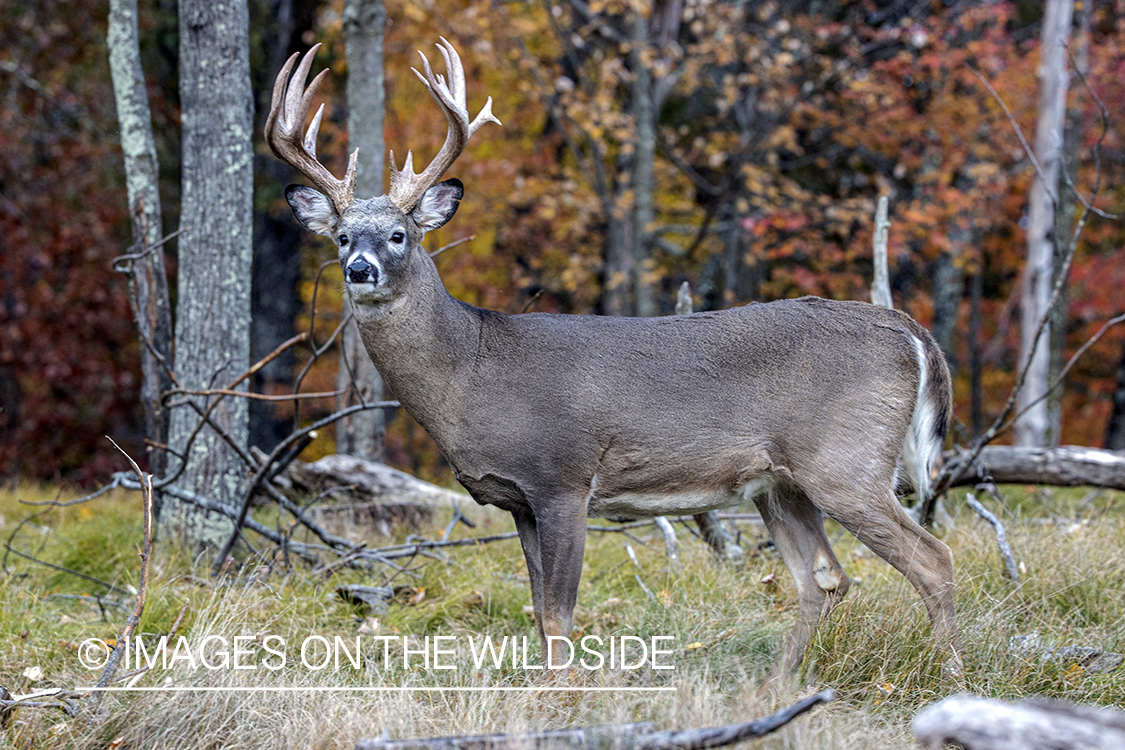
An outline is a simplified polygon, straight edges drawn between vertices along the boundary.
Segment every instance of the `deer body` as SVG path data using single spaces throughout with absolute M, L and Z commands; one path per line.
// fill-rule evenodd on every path
M 448 295 L 433 262 L 420 244 L 424 232 L 450 220 L 464 191 L 457 180 L 435 183 L 447 165 L 427 168 L 424 184 L 404 197 L 405 167 L 389 196 L 357 201 L 332 196 L 337 185 L 314 173 L 330 196 L 292 185 L 286 193 L 298 219 L 310 229 L 334 238 L 362 341 L 385 381 L 407 411 L 427 430 L 475 500 L 511 511 L 523 545 L 544 653 L 554 663 L 567 658 L 549 639 L 570 635 L 589 515 L 621 519 L 696 512 L 754 501 L 797 585 L 801 609 L 781 660 L 787 668 L 797 666 L 817 622 L 844 596 L 850 583 L 825 537 L 823 518 L 833 517 L 908 578 L 922 596 L 939 639 L 951 639 L 955 627 L 950 550 L 906 516 L 894 492 L 900 467 L 924 493 L 952 411 L 949 375 L 943 356 L 929 333 L 905 314 L 862 303 L 806 298 L 691 315 L 641 319 L 543 314 L 505 315 L 461 303 Z M 463 80 L 434 80 L 427 64 L 427 84 L 455 126 L 469 132 Z M 442 51 L 452 72 L 461 68 L 448 42 Z M 306 112 L 311 95 L 300 97 Z

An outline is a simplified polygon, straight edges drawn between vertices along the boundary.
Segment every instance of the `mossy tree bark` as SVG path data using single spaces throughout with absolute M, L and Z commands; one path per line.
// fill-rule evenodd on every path
M 162 403 L 162 394 L 171 387 L 171 380 L 157 356 L 171 362 L 172 320 L 162 247 L 150 250 L 162 237 L 162 218 L 158 182 L 158 165 L 149 104 L 140 59 L 136 0 L 111 0 L 107 36 L 111 74 L 113 81 L 125 170 L 127 191 L 136 253 L 148 252 L 128 265 L 130 300 L 140 336 L 146 343 L 141 346 L 142 377 L 141 397 L 145 412 L 146 436 L 152 443 L 167 444 L 169 415 Z M 162 476 L 166 465 L 166 455 L 162 450 L 149 450 L 149 470 L 156 476 Z

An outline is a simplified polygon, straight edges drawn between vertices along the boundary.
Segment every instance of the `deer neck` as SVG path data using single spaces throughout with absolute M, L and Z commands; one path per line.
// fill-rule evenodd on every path
M 420 247 L 412 255 L 408 287 L 391 302 L 375 305 L 353 305 L 356 322 L 367 352 L 394 396 L 411 415 L 433 435 L 450 413 L 447 403 L 455 403 L 454 396 L 459 386 L 458 369 L 475 357 L 482 320 L 477 309 L 452 298 L 444 287 L 434 263 Z

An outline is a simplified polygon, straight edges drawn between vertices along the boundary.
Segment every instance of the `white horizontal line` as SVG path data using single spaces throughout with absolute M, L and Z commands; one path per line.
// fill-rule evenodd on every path
M 267 686 L 245 687 L 226 686 L 116 687 L 100 687 L 91 686 L 74 688 L 74 692 L 666 692 L 677 691 L 676 687 L 559 687 L 555 686 L 533 687 L 503 686 L 458 687 L 454 686 L 402 687 L 356 686 Z

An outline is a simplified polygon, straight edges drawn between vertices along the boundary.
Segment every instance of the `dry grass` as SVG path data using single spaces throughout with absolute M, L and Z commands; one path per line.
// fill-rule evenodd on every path
M 338 688 L 364 686 L 543 687 L 542 676 L 516 668 L 475 670 L 467 645 L 469 636 L 527 636 L 534 645 L 534 625 L 522 608 L 531 602 L 520 547 L 515 540 L 449 551 L 447 561 L 428 560 L 417 579 L 396 580 L 413 587 L 383 615 L 373 616 L 339 600 L 333 588 L 341 582 L 380 583 L 381 572 L 346 571 L 328 580 L 308 577 L 308 569 L 251 564 L 239 575 L 212 582 L 180 549 L 159 543 L 142 633 L 165 633 L 185 597 L 193 601 L 182 631 L 197 650 L 206 636 L 282 637 L 287 645 L 287 665 L 278 671 L 176 668 L 149 672 L 139 685 L 191 687 L 255 687 L 241 692 L 115 693 L 105 698 L 108 718 L 93 726 L 55 711 L 20 710 L 0 741 L 21 748 L 103 748 L 120 736 L 126 748 L 349 748 L 362 736 L 410 737 L 509 731 L 650 720 L 660 729 L 724 724 L 764 715 L 817 687 L 834 686 L 842 697 L 758 744 L 765 748 L 910 748 L 909 719 L 918 708 L 957 689 L 940 678 L 940 656 L 930 647 L 924 611 L 909 584 L 846 534 L 830 528 L 840 559 L 858 584 L 818 634 L 806 665 L 807 687 L 770 691 L 761 682 L 795 613 L 794 589 L 779 559 L 767 548 L 736 570 L 713 564 L 705 547 L 681 529 L 683 573 L 670 574 L 657 533 L 639 530 L 645 545 L 631 540 L 642 567 L 630 563 L 621 534 L 590 534 L 576 620 L 578 635 L 673 635 L 675 671 L 573 671 L 567 679 L 575 686 L 668 686 L 673 692 L 340 692 Z M 991 529 L 953 498 L 954 528 L 940 532 L 955 554 L 966 686 L 976 693 L 1007 698 L 1036 694 L 1102 704 L 1125 704 L 1125 667 L 1103 675 L 1010 648 L 1011 637 L 1034 633 L 1047 646 L 1078 645 L 1125 652 L 1125 549 L 1125 516 L 1110 493 L 1082 505 L 1082 491 L 1056 492 L 1050 499 L 1010 487 L 1004 519 L 1014 551 L 1027 568 L 1021 585 L 1004 580 Z M 113 638 L 126 612 L 51 594 L 101 593 L 94 584 L 11 558 L 0 580 L 0 683 L 14 692 L 91 683 L 70 645 L 91 637 Z M 140 541 L 139 497 L 121 493 L 82 507 L 50 512 L 19 532 L 17 547 L 125 588 L 135 582 Z M 454 636 L 454 670 L 404 669 L 400 661 L 385 670 L 372 635 L 407 636 L 417 648 L 426 636 Z M 361 668 L 313 671 L 299 664 L 299 643 L 312 634 L 352 641 L 360 633 L 368 645 Z M 15 500 L 54 497 L 51 491 L 27 487 L 0 495 L 0 533 L 7 537 L 27 512 Z M 511 528 L 504 513 L 471 510 L 481 535 Z M 764 534 L 744 525 L 744 546 L 754 550 Z M 34 683 L 22 674 L 35 665 L 44 675 Z M 262 690 L 282 686 L 309 688 L 298 693 Z M 252 644 L 252 663 L 269 656 Z M 643 592 L 635 572 L 654 595 Z

